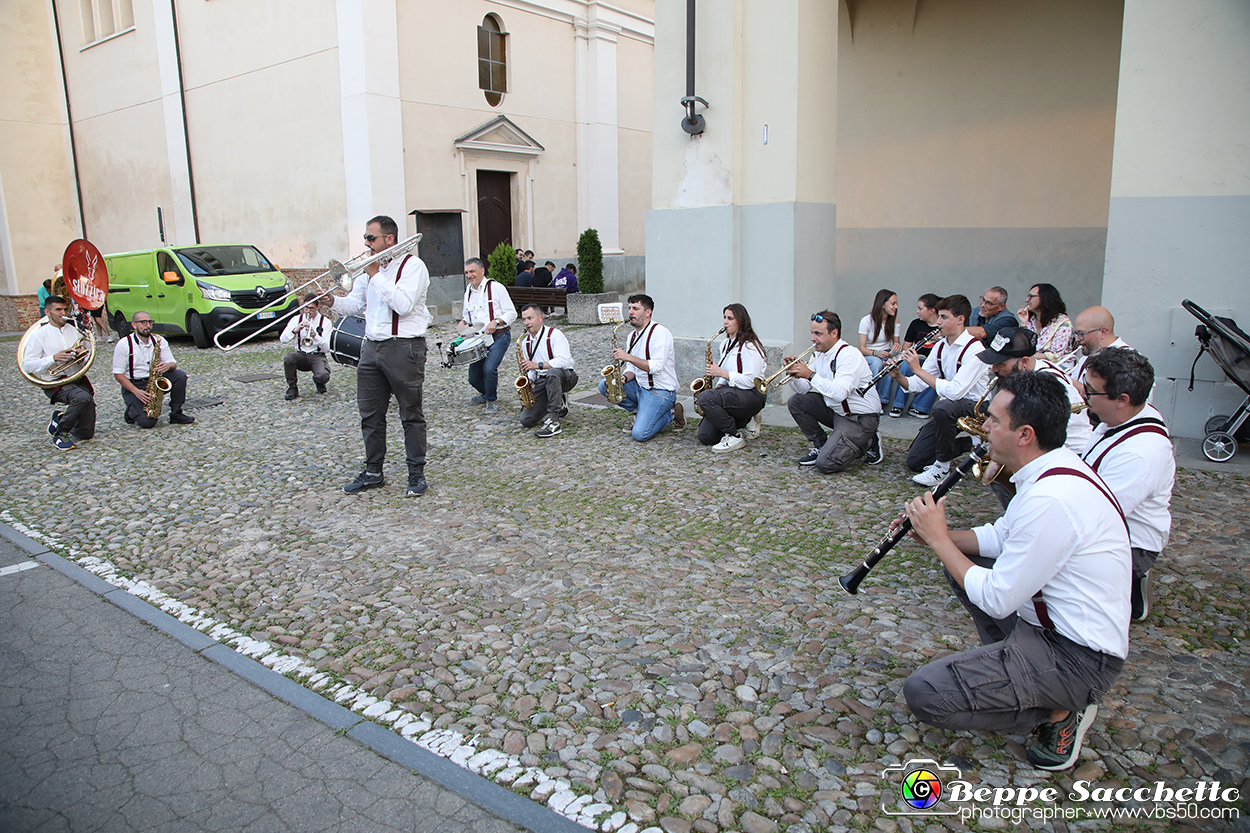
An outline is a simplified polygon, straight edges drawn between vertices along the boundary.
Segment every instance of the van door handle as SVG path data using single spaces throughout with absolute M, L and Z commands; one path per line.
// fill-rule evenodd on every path
M 162 298 L 167 297 L 163 294 L 160 294 L 155 297 Z

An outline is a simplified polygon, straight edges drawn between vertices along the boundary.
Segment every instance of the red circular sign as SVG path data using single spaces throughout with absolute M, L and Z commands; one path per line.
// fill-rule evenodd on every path
M 67 291 L 79 307 L 86 310 L 95 310 L 104 305 L 109 286 L 108 272 L 102 255 L 94 245 L 85 239 L 76 239 L 67 246 L 62 259 L 63 272 Z

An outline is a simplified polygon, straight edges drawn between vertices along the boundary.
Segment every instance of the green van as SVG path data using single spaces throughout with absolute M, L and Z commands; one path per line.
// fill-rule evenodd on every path
M 283 274 L 253 245 L 198 245 L 161 248 L 105 255 L 109 278 L 107 310 L 112 326 L 121 336 L 130 332 L 128 322 L 137 311 L 147 311 L 154 320 L 153 331 L 173 335 L 191 334 L 197 348 L 211 348 L 215 333 L 276 300 L 293 288 Z M 242 336 L 258 330 L 296 310 L 298 302 L 293 295 L 287 303 L 266 311 L 232 331 Z

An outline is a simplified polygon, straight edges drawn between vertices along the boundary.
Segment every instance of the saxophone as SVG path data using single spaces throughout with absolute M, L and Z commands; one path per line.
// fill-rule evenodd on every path
M 614 360 L 603 368 L 602 372 L 605 382 L 607 399 L 613 404 L 618 404 L 623 398 L 623 375 L 620 362 Z M 622 321 L 614 326 L 612 333 L 612 346 L 614 351 L 618 346 L 617 330 L 626 322 Z
M 689 387 L 695 402 L 695 410 L 699 416 L 703 416 L 703 410 L 699 402 L 699 394 L 712 388 L 713 382 L 711 375 L 707 375 L 691 382 Z M 705 367 L 712 364 L 712 344 L 714 340 L 727 330 L 723 326 L 715 335 L 707 340 L 705 350 Z
M 161 346 L 160 338 L 152 334 L 151 339 L 153 347 L 152 360 L 149 369 L 148 381 L 146 389 L 149 399 L 145 407 L 145 415 L 151 419 L 159 419 L 162 408 L 163 398 L 172 388 L 172 383 L 155 371 L 160 360 Z
M 521 368 L 523 343 L 527 340 L 519 338 L 517 342 L 516 355 L 519 373 L 514 384 L 521 403 L 524 409 L 530 409 L 534 407 L 536 402 L 533 387 L 527 373 Z

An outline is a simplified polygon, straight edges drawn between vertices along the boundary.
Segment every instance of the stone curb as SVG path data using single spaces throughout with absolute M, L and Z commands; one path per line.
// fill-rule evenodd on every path
M 104 581 L 0 521 L 0 535 L 45 565 L 59 572 L 155 628 L 281 700 L 337 731 L 347 730 L 346 734 L 378 754 L 430 779 L 464 799 L 513 824 L 538 833 L 584 833 L 587 829 L 541 805 L 455 764 L 317 694 L 257 662 L 242 655 L 124 590 Z

